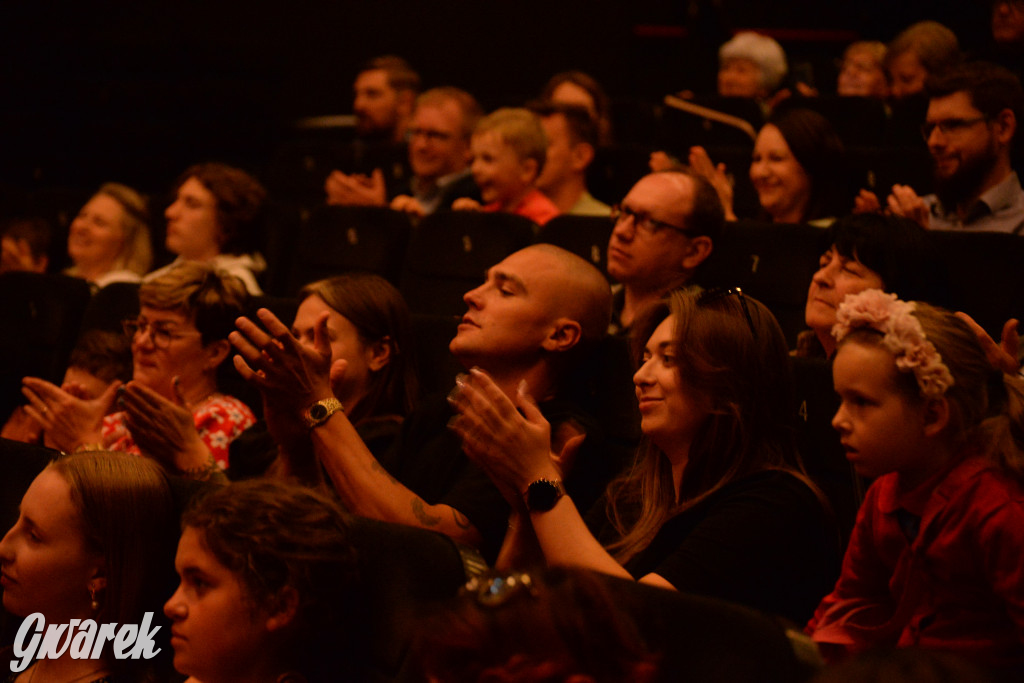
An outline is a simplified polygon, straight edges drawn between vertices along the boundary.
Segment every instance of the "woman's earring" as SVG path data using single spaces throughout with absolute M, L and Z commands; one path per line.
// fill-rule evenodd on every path
M 96 594 L 96 589 L 90 586 L 90 592 L 91 602 L 90 606 L 93 612 L 98 612 L 100 608 L 100 605 L 97 599 Z

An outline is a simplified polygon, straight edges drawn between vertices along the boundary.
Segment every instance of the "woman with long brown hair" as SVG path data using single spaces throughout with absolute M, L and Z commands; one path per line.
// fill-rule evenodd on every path
M 487 471 L 515 510 L 501 559 L 506 563 L 530 562 L 523 555 L 534 541 L 547 565 L 578 565 L 656 585 L 724 598 L 799 620 L 806 616 L 837 574 L 838 560 L 834 531 L 817 490 L 805 476 L 794 446 L 790 422 L 793 406 L 785 339 L 768 309 L 736 289 L 675 293 L 645 313 L 636 328 L 639 368 L 634 377 L 644 439 L 632 468 L 608 488 L 605 499 L 585 520 L 561 485 L 569 453 L 556 456 L 549 452 L 548 428 L 523 386 L 515 404 L 504 398 L 485 374 L 475 370 L 462 380 L 452 400 L 460 415 L 452 424 L 469 455 Z

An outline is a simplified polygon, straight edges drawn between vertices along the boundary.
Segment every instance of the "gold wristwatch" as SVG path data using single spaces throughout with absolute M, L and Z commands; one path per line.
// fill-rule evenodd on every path
M 344 410 L 342 403 L 336 397 L 330 397 L 316 402 L 309 406 L 303 413 L 303 419 L 308 429 L 312 430 L 325 422 L 335 413 Z

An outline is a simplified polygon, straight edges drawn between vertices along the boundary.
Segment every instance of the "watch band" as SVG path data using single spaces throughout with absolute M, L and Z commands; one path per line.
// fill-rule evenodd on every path
M 309 406 L 303 413 L 303 419 L 308 429 L 312 430 L 325 422 L 335 413 L 344 410 L 342 403 L 336 397 L 330 397 L 316 402 Z

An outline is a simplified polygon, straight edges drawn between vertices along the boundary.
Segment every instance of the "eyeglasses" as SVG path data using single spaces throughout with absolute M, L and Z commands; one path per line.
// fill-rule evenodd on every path
M 742 310 L 753 338 L 757 340 L 758 336 L 748 305 L 746 296 L 740 287 L 735 287 L 731 288 L 715 288 L 701 291 L 697 298 L 697 305 L 703 305 L 729 296 L 736 295 L 739 299 Z
M 518 595 L 527 594 L 535 597 L 537 593 L 530 574 L 516 572 L 508 574 L 487 574 L 470 579 L 461 590 L 462 594 L 473 596 L 479 605 L 492 608 L 501 606 Z
M 937 127 L 942 134 L 947 136 L 964 130 L 969 127 L 981 122 L 987 121 L 989 117 L 985 116 L 976 117 L 967 119 L 959 118 L 951 118 L 933 122 L 926 122 L 921 125 L 921 132 L 923 137 L 926 142 L 930 139 L 932 133 Z
M 138 319 L 122 321 L 122 328 L 129 339 L 134 339 L 137 334 L 145 334 L 149 332 L 154 347 L 162 350 L 167 348 L 173 341 L 195 335 L 200 335 L 198 331 L 187 333 L 182 333 L 167 325 L 159 322 L 150 322 L 142 317 Z
M 689 235 L 690 231 L 685 228 L 654 219 L 648 214 L 636 211 L 620 205 L 616 205 L 612 207 L 610 217 L 615 226 L 628 218 L 632 218 L 636 229 L 650 235 L 666 229 Z
M 418 128 L 410 128 L 408 131 L 410 138 L 421 136 L 432 142 L 446 142 L 454 138 L 454 135 L 446 132 L 416 127 Z

